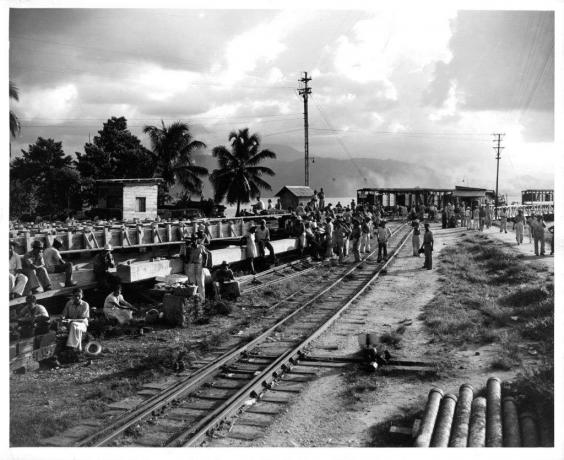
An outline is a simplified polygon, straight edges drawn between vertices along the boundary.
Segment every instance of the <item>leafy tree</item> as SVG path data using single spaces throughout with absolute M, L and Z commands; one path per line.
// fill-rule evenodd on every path
M 229 204 L 237 203 L 236 215 L 239 215 L 241 203 L 249 203 L 251 199 L 260 196 L 260 189 L 271 190 L 271 186 L 262 179 L 263 175 L 273 176 L 275 174 L 270 168 L 258 165 L 265 160 L 276 158 L 276 154 L 268 149 L 260 150 L 260 137 L 255 134 L 249 135 L 249 129 L 245 128 L 237 132 L 233 131 L 228 135 L 231 146 L 230 150 L 223 146 L 216 146 L 211 153 L 218 159 L 219 169 L 214 170 L 210 176 L 215 192 L 214 200 L 217 204 L 226 199 Z
M 20 207 L 21 212 L 48 214 L 58 213 L 65 206 L 77 209 L 81 208 L 80 191 L 80 176 L 72 167 L 72 158 L 65 154 L 62 148 L 62 142 L 56 142 L 52 139 L 46 139 L 39 137 L 34 145 L 29 145 L 28 151 L 22 150 L 22 157 L 15 158 L 11 163 L 10 175 L 11 181 L 11 199 L 14 203 L 10 206 L 16 216 L 18 214 L 16 206 Z M 36 200 L 30 198 L 30 193 L 36 196 Z
M 9 199 L 10 215 L 11 218 L 20 218 L 23 214 L 34 215 L 39 204 L 39 187 L 29 179 L 22 180 L 18 179 L 10 180 L 10 201 Z
M 12 137 L 16 137 L 21 131 L 21 126 L 17 116 L 11 109 L 9 113 L 10 123 L 10 132 Z M 9 83 L 9 96 L 10 100 L 19 101 L 19 90 L 11 80 Z
M 82 178 L 84 198 L 92 205 L 95 199 L 94 186 L 96 179 L 131 178 L 139 178 L 152 177 L 155 166 L 155 159 L 152 153 L 142 145 L 140 140 L 127 129 L 127 120 L 123 117 L 111 117 L 103 126 L 91 143 L 86 143 L 84 147 L 85 154 L 77 153 L 76 166 Z
M 197 150 L 207 148 L 203 142 L 193 139 L 187 124 L 180 122 L 176 122 L 167 126 L 161 121 L 162 127 L 150 126 L 145 126 L 144 131 L 149 137 L 155 158 L 155 176 L 164 178 L 164 193 L 168 192 L 169 188 L 177 181 L 190 193 L 200 193 L 203 185 L 202 178 L 208 175 L 208 169 L 195 165 L 192 156 Z

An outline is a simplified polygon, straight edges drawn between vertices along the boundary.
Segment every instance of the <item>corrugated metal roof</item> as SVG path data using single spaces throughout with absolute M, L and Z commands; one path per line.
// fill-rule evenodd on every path
M 285 186 L 274 196 L 280 196 L 280 195 L 284 190 L 285 189 L 287 190 L 295 196 L 300 197 L 313 197 L 313 191 L 310 187 L 306 186 Z

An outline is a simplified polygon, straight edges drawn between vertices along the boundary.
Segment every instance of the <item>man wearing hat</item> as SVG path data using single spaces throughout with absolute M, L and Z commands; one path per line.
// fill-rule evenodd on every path
M 9 287 L 10 299 L 22 296 L 28 279 L 22 272 L 22 267 L 21 256 L 17 254 L 14 250 L 15 243 L 11 241 L 9 245 Z
M 59 249 L 63 246 L 61 241 L 59 239 L 55 239 L 51 247 L 45 249 L 44 254 L 45 265 L 48 273 L 60 273 L 64 272 L 66 277 L 65 280 L 65 287 L 71 287 L 76 285 L 76 282 L 72 281 L 72 276 L 73 266 L 71 262 L 67 262 L 62 259 Z
M 36 240 L 32 244 L 32 250 L 24 255 L 22 259 L 22 270 L 24 274 L 28 279 L 28 289 L 35 293 L 41 286 L 44 291 L 49 291 L 52 287 L 45 265 L 43 254 L 43 245 L 40 241 Z

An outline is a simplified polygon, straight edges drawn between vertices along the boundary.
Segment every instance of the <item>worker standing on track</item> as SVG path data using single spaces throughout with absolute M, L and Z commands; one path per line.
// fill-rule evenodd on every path
M 350 231 L 350 229 L 347 224 L 343 221 L 342 216 L 338 216 L 336 222 L 334 229 L 333 236 L 333 245 L 337 252 L 339 259 L 339 264 L 343 263 L 345 255 L 345 246 L 348 242 L 347 236 Z
M 386 223 L 383 219 L 379 225 L 377 233 L 378 245 L 378 253 L 377 262 L 382 262 L 382 257 L 385 261 L 388 259 L 387 248 L 387 240 L 391 237 L 391 233 L 390 229 L 386 227 Z
M 365 217 L 363 222 L 361 226 L 361 234 L 360 249 L 359 247 L 360 253 L 369 254 L 371 249 L 370 243 L 371 233 L 371 221 L 370 217 Z
M 352 248 L 353 253 L 355 262 L 360 262 L 361 258 L 360 257 L 360 246 L 361 234 L 362 232 L 360 223 L 356 220 L 353 221 L 353 226 L 351 234 Z
M 432 270 L 432 255 L 434 243 L 433 233 L 430 229 L 429 223 L 425 223 L 425 233 L 423 237 L 423 243 L 422 247 L 424 251 L 425 258 L 425 262 L 422 268 L 426 268 L 428 270 Z

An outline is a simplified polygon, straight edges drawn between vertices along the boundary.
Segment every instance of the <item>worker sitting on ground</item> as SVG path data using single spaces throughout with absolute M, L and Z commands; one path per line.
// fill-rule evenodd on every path
M 71 287 L 76 285 L 77 283 L 72 280 L 72 276 L 73 266 L 71 262 L 67 262 L 63 260 L 59 251 L 59 250 L 63 245 L 61 241 L 55 238 L 51 247 L 45 249 L 44 254 L 45 265 L 48 273 L 65 273 L 65 287 Z
M 219 268 L 212 274 L 214 292 L 216 299 L 220 299 L 223 297 L 231 297 L 236 298 L 240 296 L 240 292 L 239 283 L 235 279 L 233 272 L 226 261 L 223 261 Z
M 128 324 L 133 318 L 133 312 L 138 310 L 131 304 L 125 300 L 122 294 L 121 285 L 117 284 L 111 293 L 106 297 L 103 309 L 105 316 L 109 319 L 113 318 L 117 320 L 119 324 Z
M 26 324 L 34 328 L 34 335 L 44 334 L 48 332 L 49 328 L 49 314 L 44 306 L 36 303 L 36 296 L 29 294 L 26 298 L 26 303 L 23 309 L 19 313 L 18 318 L 18 322 L 23 328 Z
M 42 287 L 45 292 L 52 288 L 49 276 L 45 266 L 43 255 L 43 245 L 40 241 L 36 240 L 32 244 L 32 250 L 24 255 L 22 259 L 22 270 L 24 274 L 28 279 L 28 284 L 27 289 L 32 291 L 34 293 L 39 292 L 39 288 Z
M 63 323 L 68 323 L 69 335 L 66 343 L 67 347 L 73 348 L 78 351 L 82 351 L 82 336 L 87 331 L 89 316 L 89 304 L 82 300 L 83 292 L 81 288 L 75 288 L 72 293 L 72 297 L 66 304 L 62 313 L 62 317 Z
M 21 256 L 14 251 L 15 242 L 10 242 L 9 247 L 9 287 L 10 299 L 22 296 L 28 279 L 22 272 L 22 267 Z

